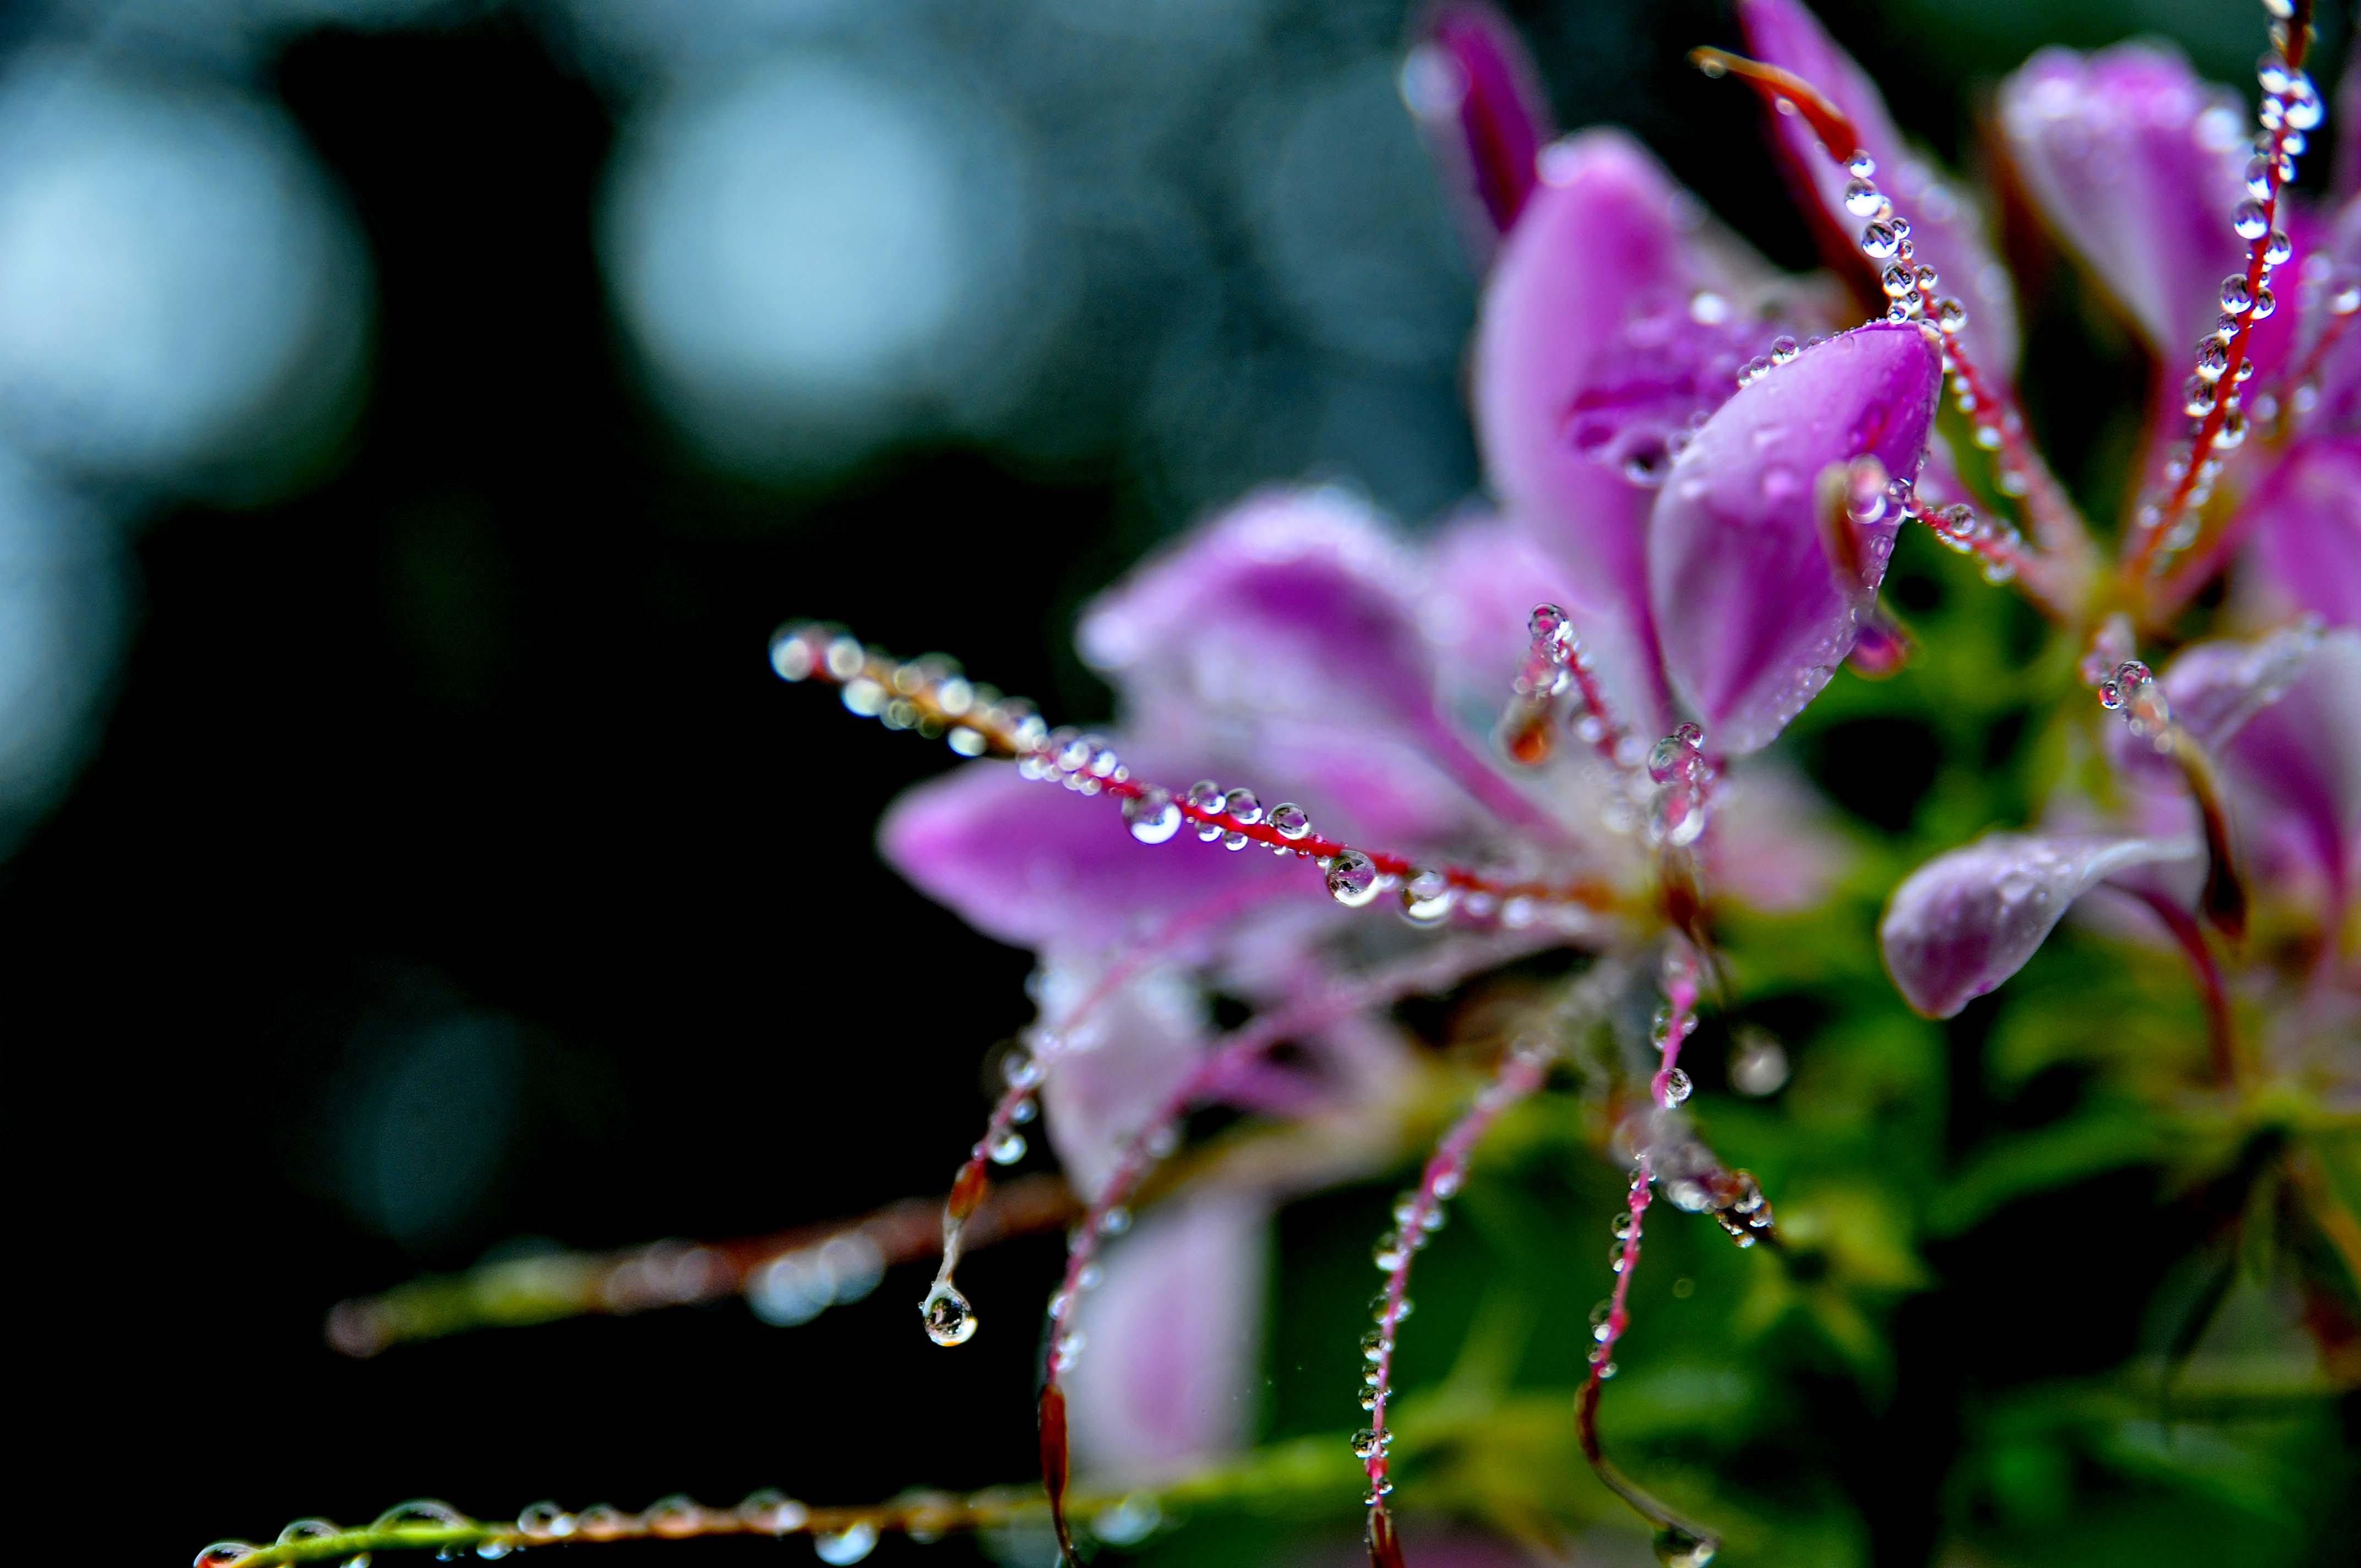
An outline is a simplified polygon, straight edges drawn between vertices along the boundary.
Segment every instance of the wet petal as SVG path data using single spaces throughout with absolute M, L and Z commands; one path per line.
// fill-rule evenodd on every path
M 1084 658 L 1143 707 L 1176 699 L 1209 716 L 1344 718 L 1420 730 L 1433 714 L 1433 672 L 1430 652 L 1417 626 L 1413 559 L 1360 504 L 1338 489 L 1264 491 L 1157 555 L 1085 609 L 1077 637 Z
M 1131 839 L 1115 805 L 1023 778 L 1007 763 L 979 761 L 904 793 L 887 811 L 879 829 L 880 853 L 905 877 L 983 933 L 1011 945 L 1038 949 L 1056 944 L 1102 948 L 1127 939 L 1182 911 L 1235 892 L 1249 880 L 1292 872 L 1300 882 L 1309 875 L 1297 865 L 1263 855 L 1231 855 L 1183 837 L 1153 848 Z
M 1817 489 L 1821 470 L 1871 455 L 1899 478 L 1919 472 L 1940 386 L 1939 350 L 1932 329 L 1916 323 L 1877 323 L 1818 345 L 1741 390 L 1707 423 L 1684 453 L 1654 510 L 1649 539 L 1649 577 L 1655 619 L 1674 689 L 1707 727 L 1708 744 L 1728 753 L 1749 751 L 1766 744 L 1822 688 L 1851 647 L 1863 598 L 1881 580 L 1894 525 L 1891 512 L 1866 531 L 1868 578 L 1856 593 L 1840 587 L 1822 541 Z
M 1911 150 L 1894 124 L 1875 84 L 1796 0 L 1740 0 L 1740 15 L 1750 47 L 1761 60 L 1798 74 L 1821 90 L 1852 123 L 1863 148 L 1877 162 L 1876 181 L 1911 223 L 1917 260 L 1937 269 L 1944 291 L 1960 298 L 1970 308 L 1961 340 L 1975 361 L 2004 378 L 2014 373 L 2018 349 L 2016 313 L 2006 273 L 1983 237 L 1981 215 L 1965 194 Z M 1845 211 L 1842 200 L 1850 177 L 1818 143 L 1801 116 L 1779 115 L 1776 129 L 1793 163 L 1809 181 L 1822 213 L 1840 235 L 1846 253 L 1851 255 L 1864 220 Z
M 1086 1343 L 1067 1382 L 1074 1451 L 1083 1471 L 1106 1479 L 1142 1479 L 1176 1473 L 1242 1447 L 1253 1429 L 1268 1262 L 1268 1208 L 1250 1195 L 1213 1191 L 1174 1202 L 1145 1215 L 1132 1234 L 1107 1249 L 1103 1283 L 1083 1299 L 1075 1321 Z
M 1880 936 L 1887 967 L 1909 1004 L 1927 1017 L 1950 1017 L 1974 998 L 1994 990 L 2029 959 L 2074 899 L 2108 876 L 2141 865 L 2187 857 L 2198 852 L 2190 841 L 2119 837 L 1996 833 L 1929 861 L 1898 886 L 1881 924 Z
M 2200 81 L 2179 53 L 2161 46 L 2132 42 L 2086 56 L 2058 48 L 2041 50 L 2002 86 L 1999 116 L 2015 166 L 2043 214 L 2123 306 L 2159 359 L 2176 368 L 2220 313 L 2217 291 L 2227 273 L 2244 269 L 2245 247 L 2231 228 L 2231 212 L 2243 199 L 2250 116 L 2235 93 Z
M 2361 437 L 2346 436 L 2309 440 L 2292 450 L 2250 503 L 2248 561 L 2255 584 L 2294 610 L 2317 615 L 2332 625 L 2361 626 Z
M 1539 77 L 1516 29 L 1489 5 L 1453 0 L 1430 13 L 1423 39 L 1405 65 L 1403 82 L 1406 99 L 1488 237 L 1484 251 L 1513 225 L 1538 179 L 1536 162 L 1541 148 L 1555 133 Z
M 1599 130 L 1576 135 L 1543 152 L 1542 182 L 1501 250 L 1487 290 L 1475 352 L 1474 409 L 1488 476 L 1507 514 L 1562 563 L 1594 607 L 1620 613 L 1644 641 L 1647 623 L 1642 561 L 1645 519 L 1676 443 L 1735 389 L 1735 373 L 1778 334 L 1760 320 L 1755 297 L 1765 270 L 1742 258 L 1725 265 L 1708 241 L 1699 207 L 1643 149 L 1620 132 Z
M 1434 652 L 1420 623 L 1422 563 L 1343 491 L 1322 489 L 1266 491 L 1151 560 L 1086 610 L 1078 637 L 1085 658 L 1122 687 L 1134 725 L 1164 738 L 1201 737 L 1251 763 L 1268 789 L 1286 792 L 1316 814 L 1323 805 L 1366 817 L 1384 815 L 1384 804 L 1351 797 L 1309 798 L 1311 777 L 1289 771 L 1289 751 L 1305 747 L 1334 758 L 1339 740 L 1372 751 L 1411 752 L 1506 821 L 1532 827 L 1540 815 L 1482 756 L 1480 737 L 1455 730 L 1438 710 Z

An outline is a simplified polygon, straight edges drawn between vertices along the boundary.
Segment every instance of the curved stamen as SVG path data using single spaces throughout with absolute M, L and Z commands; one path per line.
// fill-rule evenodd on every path
M 1411 1310 L 1406 1292 L 1413 1260 L 1440 1222 L 1444 1203 L 1462 1188 L 1476 1148 L 1499 1118 L 1539 1089 L 1570 1034 L 1603 1013 L 1625 981 L 1625 966 L 1610 960 L 1597 965 L 1569 990 L 1560 1003 L 1519 1036 L 1491 1081 L 1441 1141 L 1423 1168 L 1417 1188 L 1395 1208 L 1396 1229 L 1379 1240 L 1375 1255 L 1388 1277 L 1376 1305 L 1376 1328 L 1363 1343 L 1372 1365 L 1360 1399 L 1369 1423 L 1351 1440 L 1367 1476 L 1368 1538 L 1374 1568 L 1396 1568 L 1401 1560 L 1387 1499 L 1394 1487 L 1389 1475 L 1391 1433 L 1388 1419 L 1398 1326 Z

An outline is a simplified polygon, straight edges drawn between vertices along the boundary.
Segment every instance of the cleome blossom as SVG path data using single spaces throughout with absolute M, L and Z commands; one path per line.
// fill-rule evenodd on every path
M 1304 1124 L 1352 1124 L 1399 1102 L 1416 1055 L 1387 1008 L 1543 947 L 1596 954 L 1589 974 L 1527 1023 L 1381 1238 L 1362 1434 L 1373 1557 L 1396 1562 L 1386 1399 L 1411 1259 L 1462 1178 L 1476 1138 L 1638 986 L 1658 992 L 1657 1022 L 1619 1135 L 1632 1192 L 1579 1412 L 1584 1451 L 1609 1484 L 1656 1523 L 1666 1560 L 1705 1561 L 1715 1541 L 1606 1464 L 1594 1424 L 1652 1195 L 1716 1215 L 1741 1245 L 1776 1233 L 1759 1187 L 1721 1166 L 1686 1126 L 1679 1045 L 1716 992 L 1715 910 L 1732 902 L 1808 905 L 1817 892 L 1808 801 L 1777 769 L 1752 762 L 1852 656 L 1874 671 L 1902 646 L 1875 598 L 1899 528 L 1917 521 L 2085 643 L 2106 707 L 2125 712 L 2138 823 L 1996 834 L 1927 866 L 1898 888 L 1882 930 L 1889 967 L 1914 1007 L 1949 1014 L 2024 963 L 2075 897 L 2112 880 L 2147 901 L 2213 991 L 2223 983 L 2201 916 L 2235 934 L 2247 902 L 2241 840 L 2316 887 L 2313 986 L 2351 986 L 2335 951 L 2356 841 L 2352 646 L 2318 619 L 2350 620 L 2356 532 L 2353 222 L 2301 209 L 2284 187 L 2320 104 L 2300 66 L 2309 19 L 2279 19 L 2257 151 L 2225 99 L 2157 48 L 2038 56 L 2003 88 L 2010 163 L 2159 358 L 2203 329 L 2186 389 L 2163 373 L 2153 448 L 2114 565 L 2041 455 L 2012 389 L 2021 343 L 2008 281 L 1971 199 L 1905 145 L 1870 80 L 1792 0 L 1741 0 L 1751 58 L 1701 49 L 1700 66 L 1755 86 L 1811 216 L 1850 260 L 1839 277 L 1784 277 L 1713 223 L 1642 147 L 1613 129 L 1554 137 L 1515 35 L 1478 6 L 1442 6 L 1405 71 L 1405 93 L 1460 190 L 1486 279 L 1472 364 L 1471 404 L 1492 501 L 1413 541 L 1336 489 L 1264 491 L 1178 542 L 1084 610 L 1078 641 L 1119 698 L 1104 733 L 1050 730 L 1023 705 L 986 704 L 945 663 L 899 664 L 825 627 L 789 627 L 773 650 L 782 674 L 840 682 L 849 706 L 1017 762 L 980 762 L 905 798 L 881 831 L 888 861 L 984 931 L 1038 954 L 1042 1017 L 953 1199 L 928 1328 L 957 1343 L 978 1320 L 952 1281 L 961 1218 L 1035 1107 L 1089 1208 L 1056 1300 L 1041 1417 L 1053 1502 L 1074 1449 L 1093 1470 L 1146 1476 L 1218 1455 L 1246 1432 L 1266 1215 L 1287 1186 L 1363 1174 L 1385 1154 L 1346 1135 L 1281 1174 L 1180 1197 L 1111 1246 L 1191 1105 L 1217 1102 Z M 2268 652 L 2193 646 L 2158 681 L 2132 656 L 2235 557 L 2244 616 L 2313 615 Z M 1384 898 L 1423 937 L 1378 937 L 1346 913 Z M 1113 795 L 1135 844 L 1071 799 Z M 1254 1009 L 1241 1028 L 1211 1028 L 1214 996 Z
M 1046 1139 L 1080 1208 L 1043 1343 L 1040 1456 L 1060 1550 L 1077 1562 L 1068 1475 L 1147 1490 L 1235 1453 L 1253 1432 L 1273 1212 L 1296 1194 L 1382 1174 L 1442 1129 L 1372 1254 L 1382 1282 L 1364 1324 L 1356 1433 L 1371 1561 L 1398 1565 L 1391 1379 L 1414 1265 L 1495 1125 L 1556 1082 L 1577 1082 L 1626 1188 L 1576 1409 L 1576 1440 L 1600 1480 L 1652 1524 L 1661 1562 L 1701 1565 L 1719 1541 L 1609 1463 L 1598 1423 L 1654 1203 L 1708 1217 L 1741 1248 L 1784 1245 L 1769 1195 L 1699 1135 L 1680 1052 L 1701 1015 L 1735 1002 L 1730 914 L 1822 906 L 1843 851 L 1773 742 L 1846 665 L 1883 674 L 1911 644 L 1878 595 L 1901 531 L 1916 523 L 2039 613 L 2056 656 L 2047 694 L 2085 766 L 2064 771 L 2040 814 L 1942 853 L 1894 887 L 1878 933 L 1887 970 L 1911 1008 L 1948 1018 L 2021 970 L 2076 902 L 2103 889 L 2187 963 L 2225 1096 L 2295 1073 L 2352 1085 L 2361 993 L 2361 190 L 2353 158 L 2316 202 L 2289 186 L 2326 113 L 2307 72 L 2309 5 L 2269 0 L 2259 124 L 2160 46 L 2038 54 L 2000 88 L 1997 151 L 2013 180 L 2154 358 L 2157 395 L 2117 526 L 2094 527 L 2046 459 L 2015 390 L 2026 329 L 1979 198 L 1905 142 L 1876 86 L 1797 0 L 1737 0 L 1747 54 L 1700 49 L 1696 63 L 1761 95 L 1771 138 L 1832 266 L 1787 276 L 1719 225 L 1642 145 L 1613 128 L 1556 134 L 1516 33 L 1488 7 L 1454 0 L 1426 16 L 1401 77 L 1483 269 L 1468 389 L 1486 496 L 1421 532 L 1398 527 L 1339 488 L 1268 488 L 1181 536 L 1084 608 L 1077 646 L 1115 695 L 1103 728 L 1062 728 L 935 656 L 901 661 L 830 625 L 790 623 L 770 645 L 782 678 L 832 685 L 851 712 L 939 739 L 968 762 L 895 802 L 878 833 L 884 860 L 986 936 L 1032 953 L 1038 1021 L 1001 1061 L 1006 1087 L 952 1184 L 922 1322 L 937 1344 L 965 1343 L 985 1318 L 955 1278 L 994 1177 Z M 1477 993 L 1516 966 L 1494 1000 L 1483 1087 L 1462 1094 L 1396 1012 L 1411 996 Z M 1245 1135 L 1191 1138 L 1206 1107 L 1244 1113 Z M 1093 1528 L 1120 1544 L 1145 1530 L 1133 1508 Z

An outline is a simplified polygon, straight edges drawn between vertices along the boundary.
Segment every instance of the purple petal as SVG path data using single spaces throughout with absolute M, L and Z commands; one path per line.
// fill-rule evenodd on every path
M 2323 437 L 2302 443 L 2290 452 L 2250 503 L 2248 558 L 2253 580 L 2274 598 L 2300 612 L 2314 613 L 2332 625 L 2361 626 L 2361 436 Z
M 1817 488 L 1823 469 L 1873 455 L 1894 477 L 1914 478 L 1921 465 L 1941 382 L 1939 345 L 1933 329 L 1917 323 L 1875 323 L 1817 345 L 1743 389 L 1707 423 L 1682 455 L 1654 510 L 1649 539 L 1649 579 L 1656 623 L 1674 688 L 1707 727 L 1709 744 L 1730 754 L 1764 746 L 1821 689 L 1852 646 L 1860 609 L 1881 579 L 1894 529 L 1893 510 L 1867 532 L 1869 577 L 1855 593 L 1839 585 L 1822 541 Z
M 1971 1000 L 1995 989 L 2027 961 L 2074 900 L 2104 878 L 2136 866 L 2193 855 L 2193 842 L 2125 837 L 1994 834 L 1928 861 L 1896 888 L 1879 932 L 1888 970 L 1911 1007 L 1929 1017 L 1953 1016 Z
M 1740 15 L 1750 46 L 1761 60 L 1798 74 L 1823 92 L 1847 117 L 1877 166 L 1876 182 L 1911 224 L 1917 261 L 1938 269 L 1944 291 L 1958 297 L 1970 308 L 1961 340 L 1972 359 L 2004 380 L 2013 373 L 2018 351 L 2016 312 L 2005 271 L 1983 239 L 1980 216 L 1966 196 L 1912 152 L 1891 119 L 1876 85 L 1796 0 L 1740 0 Z M 1780 115 L 1775 127 L 1795 167 L 1807 177 L 1823 215 L 1833 225 L 1850 255 L 1864 221 L 1846 212 L 1842 202 L 1850 178 L 1799 115 Z
M 2042 212 L 2115 297 L 2167 367 L 2177 367 L 2218 316 L 2221 280 L 2245 266 L 2245 247 L 2231 228 L 2231 212 L 2246 197 L 2242 172 L 2249 152 L 2249 115 L 2234 93 L 2201 82 L 2180 55 L 2162 47 L 2133 42 L 2085 57 L 2059 48 L 2041 50 L 2003 85 L 1999 116 L 2015 168 Z
M 1232 855 L 1186 838 L 1155 848 L 1131 839 L 1116 805 L 1022 778 L 1007 762 L 978 762 L 907 791 L 887 810 L 879 830 L 880 854 L 916 886 L 988 936 L 1022 948 L 1100 948 L 1135 938 L 1184 910 L 1232 894 L 1259 880 L 1287 873 L 1311 890 L 1302 868 L 1262 855 Z
M 1593 607 L 1619 614 L 1642 641 L 1648 634 L 1642 558 L 1645 519 L 1675 444 L 1734 389 L 1736 371 L 1776 334 L 1748 302 L 1750 266 L 1721 267 L 1705 242 L 1700 208 L 1644 150 L 1620 132 L 1599 130 L 1571 137 L 1543 154 L 1543 181 L 1504 246 L 1488 281 L 1475 352 L 1474 407 L 1488 477 L 1507 514 L 1561 562 Z
M 2361 854 L 2361 633 L 2346 628 L 2323 636 L 2302 674 L 2279 700 L 2256 713 L 2222 750 L 2244 844 L 2264 885 L 2293 889 L 2318 881 L 2328 889 L 2333 929 L 2353 894 Z
M 1414 559 L 1344 491 L 1324 489 L 1264 491 L 1151 559 L 1085 609 L 1077 637 L 1084 658 L 1143 706 L 1172 697 L 1215 715 L 1344 718 L 1418 730 L 1433 713 L 1433 672 L 1431 652 L 1416 625 Z
M 1511 228 L 1538 179 L 1536 165 L 1540 149 L 1554 134 L 1540 79 L 1516 29 L 1490 5 L 1455 0 L 1436 6 L 1426 20 L 1424 39 L 1414 50 L 1403 71 L 1404 95 L 1475 214 L 1479 213 L 1490 242 Z
M 1153 559 L 1086 609 L 1078 637 L 1085 658 L 1123 688 L 1134 722 L 1162 737 L 1219 737 L 1234 751 L 1286 780 L 1286 751 L 1303 745 L 1332 753 L 1339 739 L 1367 750 L 1393 746 L 1422 754 L 1465 792 L 1507 820 L 1532 828 L 1541 817 L 1438 712 L 1434 652 L 1419 623 L 1420 561 L 1340 490 L 1315 489 L 1259 494 Z M 1262 787 L 1295 792 L 1298 784 L 1271 782 Z
M 1254 1196 L 1213 1191 L 1170 1204 L 1145 1216 L 1133 1234 L 1108 1249 L 1102 1285 L 1084 1298 L 1075 1321 L 1087 1343 L 1067 1382 L 1074 1453 L 1083 1471 L 1110 1479 L 1146 1479 L 1172 1474 L 1240 1449 L 1252 1431 L 1267 1273 L 1268 1207 Z

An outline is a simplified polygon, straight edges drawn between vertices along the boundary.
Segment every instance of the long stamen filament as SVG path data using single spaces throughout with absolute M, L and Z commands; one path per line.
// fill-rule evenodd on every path
M 1071 730 L 1049 730 L 1030 704 L 973 685 L 944 659 L 896 661 L 841 633 L 806 623 L 784 628 L 772 640 L 773 668 L 789 682 L 817 680 L 837 685 L 848 709 L 899 728 L 942 735 L 961 755 L 1013 758 L 1026 776 L 1121 801 L 1134 837 L 1147 843 L 1165 843 L 1191 824 L 1203 840 L 1240 850 L 1251 843 L 1319 864 L 1331 894 L 1348 906 L 1361 906 L 1399 887 L 1403 912 L 1418 924 L 1438 924 L 1457 909 L 1514 927 L 1547 918 L 1580 926 L 1593 916 L 1620 912 L 1623 904 L 1612 888 L 1588 878 L 1554 882 L 1425 861 L 1395 852 L 1362 849 L 1314 832 L 1303 810 L 1285 802 L 1266 813 L 1253 791 L 1201 784 L 1181 794 L 1135 777 L 1104 741 Z
M 2280 200 L 2294 168 L 2295 148 L 2290 143 L 2318 124 L 2322 114 L 2317 93 L 2303 68 L 2312 40 L 2312 0 L 2288 0 L 2286 18 L 2273 21 L 2274 50 L 2261 63 L 2263 134 L 2246 174 L 2249 199 L 2233 216 L 2234 227 L 2249 243 L 2246 268 L 2223 280 L 2221 323 L 2199 345 L 2195 373 L 2187 389 L 2186 411 L 2197 422 L 2186 450 L 2175 453 L 2165 470 L 2169 488 L 2163 497 L 2144 501 L 2135 514 L 2123 571 L 2135 588 L 2167 571 L 2174 555 L 2196 541 L 2200 521 L 2193 514 L 2210 497 L 2223 453 L 2235 449 L 2247 434 L 2240 386 L 2253 371 L 2249 358 L 2254 327 L 2275 309 L 2268 283 L 2274 268 L 2289 257 L 2289 242 L 2278 223 Z

